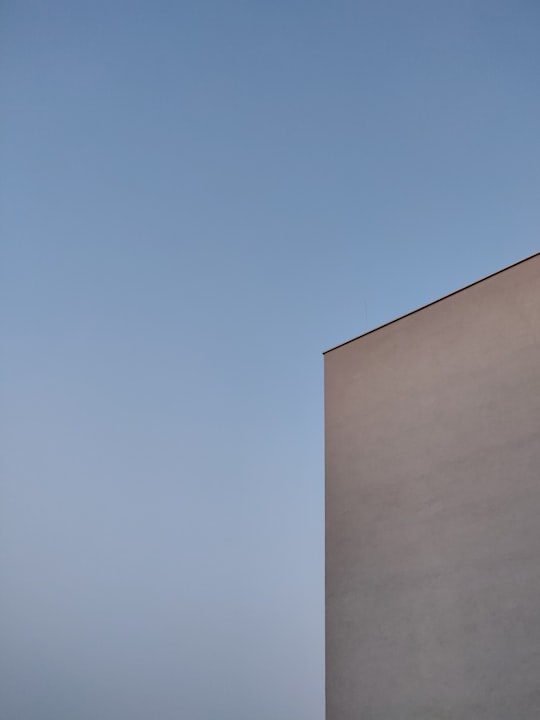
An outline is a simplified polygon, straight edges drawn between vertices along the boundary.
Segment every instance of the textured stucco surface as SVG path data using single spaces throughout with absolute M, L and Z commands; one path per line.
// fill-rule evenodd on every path
M 452 296 L 325 354 L 326 474 L 326 614 L 327 720 L 538 720 L 540 716 L 540 256 L 535 256 Z

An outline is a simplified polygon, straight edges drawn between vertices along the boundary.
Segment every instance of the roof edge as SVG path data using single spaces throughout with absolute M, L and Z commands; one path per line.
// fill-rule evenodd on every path
M 492 273 L 426 304 L 393 319 L 361 334 L 332 347 L 322 352 L 323 356 L 333 351 L 353 342 L 395 323 L 419 312 L 429 307 L 449 298 L 515 267 L 540 256 L 540 251 L 539 251 L 499 270 Z

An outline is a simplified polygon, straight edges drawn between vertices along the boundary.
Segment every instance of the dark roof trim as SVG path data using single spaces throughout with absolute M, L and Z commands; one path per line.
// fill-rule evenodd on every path
M 429 307 L 447 299 L 472 287 L 487 280 L 528 261 L 540 256 L 540 251 L 532 255 L 527 257 L 463 287 L 416 309 L 361 334 L 326 350 L 322 354 L 324 355 L 337 349 L 386 327 L 423 310 Z

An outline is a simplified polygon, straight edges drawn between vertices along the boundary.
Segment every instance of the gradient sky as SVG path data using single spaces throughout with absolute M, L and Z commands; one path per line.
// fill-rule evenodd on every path
M 0 567 L 0 715 L 3 720 L 322 720 L 324 697 L 323 395 L 321 351 L 535 252 L 540 230 L 540 4 L 530 1 L 219 2 L 3 1 L 0 13 L 1 324 L 2 328 Z

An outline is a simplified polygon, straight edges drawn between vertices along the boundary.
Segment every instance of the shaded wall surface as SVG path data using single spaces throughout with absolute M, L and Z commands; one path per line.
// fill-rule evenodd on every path
M 540 256 L 536 256 L 419 311 L 325 354 L 326 470 L 326 606 L 327 720 L 537 720 L 540 716 Z

